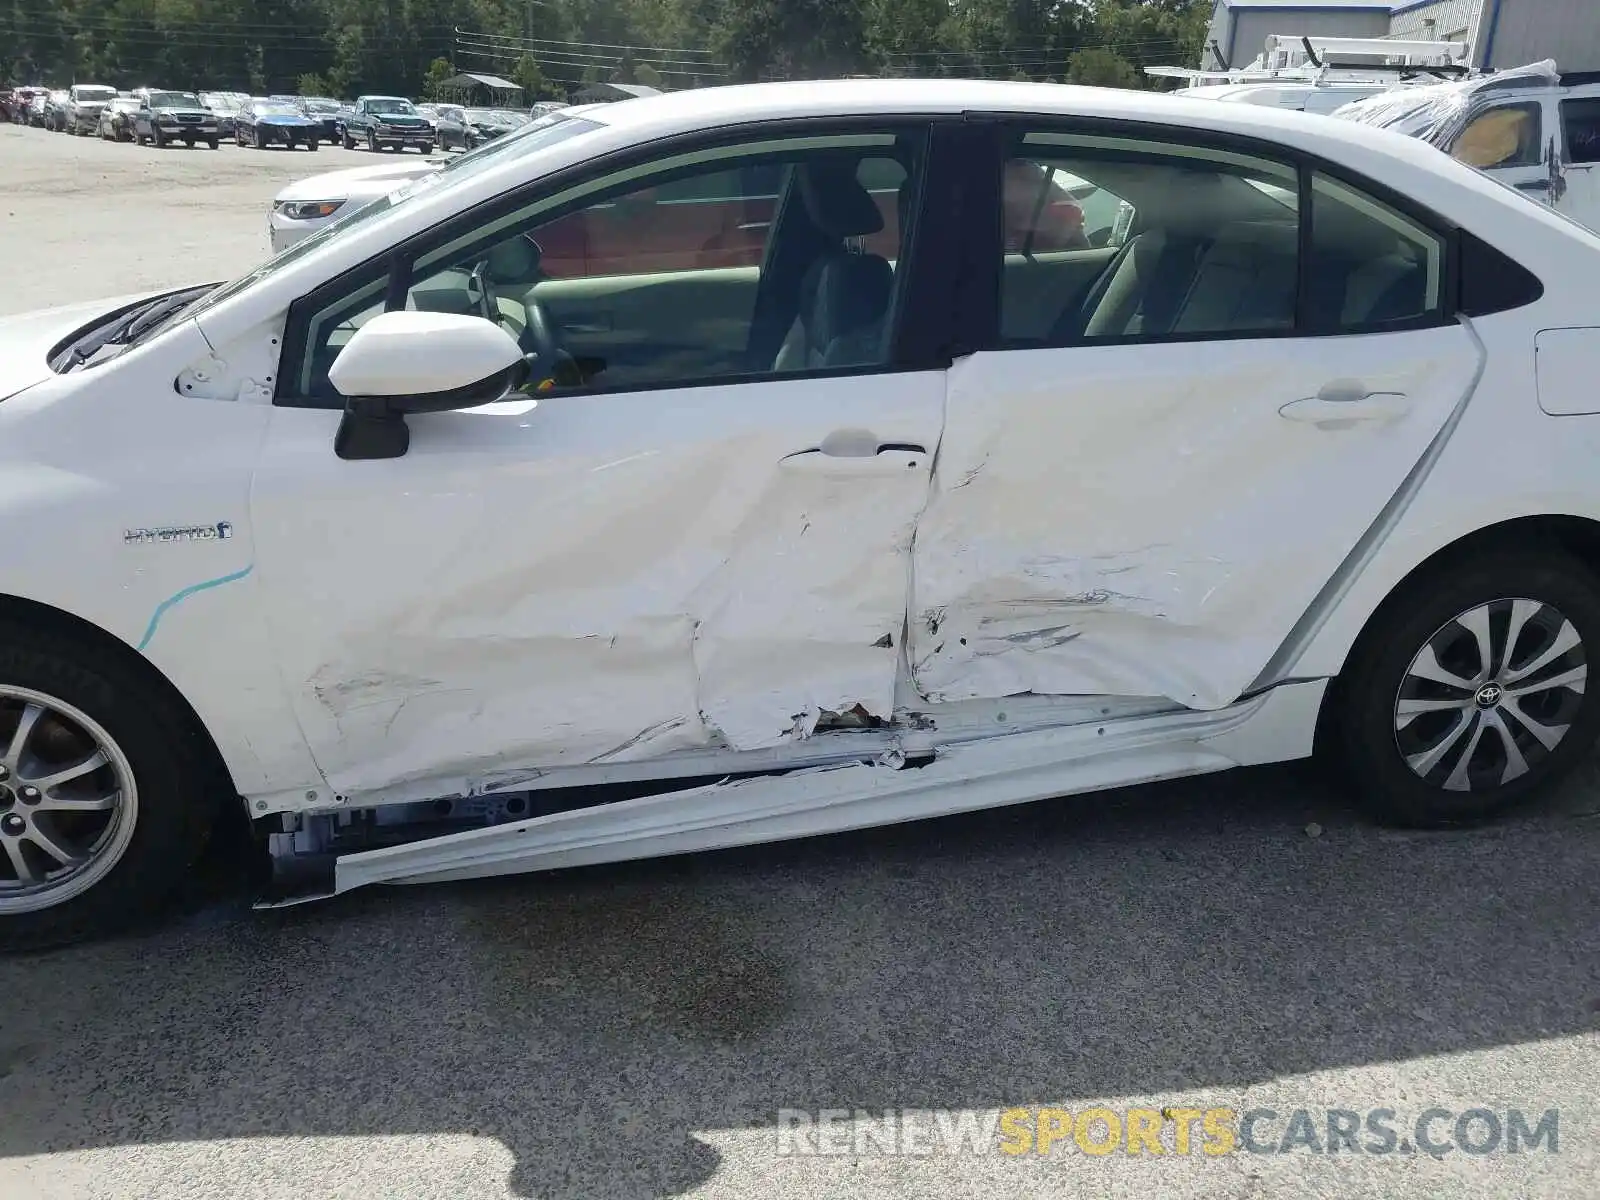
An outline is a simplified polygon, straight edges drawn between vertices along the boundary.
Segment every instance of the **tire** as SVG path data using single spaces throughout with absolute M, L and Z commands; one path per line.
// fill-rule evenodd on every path
M 185 137 L 183 140 L 186 148 L 191 149 L 195 148 L 196 142 L 192 137 Z
M 318 151 L 320 147 L 319 139 L 313 138 L 307 143 L 307 149 L 314 152 Z
M 340 142 L 344 150 L 351 151 L 356 149 L 356 143 L 347 130 L 341 132 Z
M 366 140 L 366 147 L 369 152 L 376 153 L 380 151 L 380 146 L 376 139 L 375 134 L 369 131 Z
M 132 661 L 48 627 L 0 619 L 0 735 L 6 755 L 30 703 L 45 710 L 32 724 L 24 752 L 5 762 L 6 788 L 0 829 L 0 950 L 38 949 L 118 932 L 161 911 L 186 883 L 214 825 L 221 782 L 194 721 L 173 698 L 154 687 Z M 43 770 L 38 755 L 43 747 L 54 765 L 82 763 L 97 748 L 106 763 L 60 787 L 85 789 L 79 796 L 109 799 L 116 807 L 106 813 L 49 813 L 20 786 Z M 83 853 L 81 864 L 58 867 L 52 883 L 48 863 L 31 836 L 37 828 L 59 847 Z M 19 846 L 33 882 L 25 887 L 13 853 Z M 19 836 L 7 831 L 27 825 L 30 831 Z M 29 825 L 48 815 L 50 824 Z
M 1462 828 L 1496 818 L 1535 799 L 1586 758 L 1600 732 L 1600 689 L 1587 677 L 1591 665 L 1600 670 L 1600 583 L 1584 565 L 1555 548 L 1492 550 L 1419 579 L 1394 596 L 1364 633 L 1336 687 L 1332 739 L 1364 805 L 1383 823 L 1412 828 Z M 1438 681 L 1442 671 L 1463 682 L 1457 686 Z M 1490 662 L 1485 665 L 1480 648 L 1487 640 Z M 1414 711 L 1403 716 L 1398 709 L 1409 701 Z M 1558 645 L 1568 648 L 1541 663 Z
M 164 149 L 167 143 L 164 135 L 161 130 L 158 128 L 153 131 L 152 137 L 155 148 L 160 149 Z
M 210 150 L 215 151 L 219 149 L 220 145 L 220 138 L 211 138 L 207 140 L 207 144 Z

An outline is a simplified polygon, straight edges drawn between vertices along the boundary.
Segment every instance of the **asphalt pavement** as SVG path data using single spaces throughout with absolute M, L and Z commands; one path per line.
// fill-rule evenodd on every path
M 789 845 L 463 885 L 382 889 L 275 913 L 252 912 L 242 851 L 224 838 L 189 902 L 166 923 L 118 941 L 0 961 L 0 1196 L 26 1198 L 540 1197 L 591 1200 L 715 1197 L 1363 1198 L 1594 1197 L 1600 1169 L 1600 1127 L 1592 1083 L 1600 1074 L 1600 761 L 1535 813 L 1470 834 L 1414 835 L 1374 829 L 1352 813 L 1349 796 L 1312 764 L 1256 770 Z M 369 159 L 359 152 L 153 151 L 0 126 L 0 312 L 230 276 L 262 259 L 269 198 L 287 180 Z M 1164 1154 L 1128 1138 L 1097 1153 L 1140 1119 L 1129 1110 L 1155 1110 Z M 1251 1136 L 1202 1141 L 1200 1114 L 1219 1108 Z M 1185 1109 L 1196 1112 L 1188 1153 L 1176 1152 Z

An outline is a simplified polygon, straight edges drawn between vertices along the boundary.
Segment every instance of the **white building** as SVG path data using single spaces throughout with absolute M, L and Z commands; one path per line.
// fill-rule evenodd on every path
M 1267 35 L 1296 34 L 1366 38 L 1378 37 L 1462 41 L 1472 46 L 1471 64 L 1481 67 L 1507 68 L 1553 57 L 1563 71 L 1600 71 L 1600 0 L 1297 0 L 1216 0 L 1202 67 L 1247 66 L 1260 52 Z

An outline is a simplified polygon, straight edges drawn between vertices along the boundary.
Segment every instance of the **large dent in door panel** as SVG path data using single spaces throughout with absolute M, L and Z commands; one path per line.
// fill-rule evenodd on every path
M 336 653 L 309 668 L 309 709 L 327 728 L 321 744 L 330 781 L 343 795 L 424 795 L 467 791 L 554 768 L 625 762 L 702 749 L 759 750 L 807 737 L 835 713 L 872 724 L 892 716 L 912 532 L 928 492 L 928 464 L 879 477 L 776 466 L 793 446 L 786 436 L 776 448 L 765 438 L 668 447 L 576 469 L 566 465 L 541 499 L 551 520 L 509 519 L 492 511 L 493 488 L 442 488 L 428 497 L 456 538 L 441 550 L 419 535 L 416 570 L 440 581 L 434 588 L 408 583 L 368 618 L 344 613 L 340 636 L 322 638 Z M 535 545 L 496 555 L 489 547 L 522 537 Z M 365 599 L 384 595 L 383 580 L 372 580 Z
M 1471 390 L 1478 368 L 1472 340 L 1459 326 L 1353 339 L 1296 339 L 1026 351 L 974 355 L 952 369 L 946 428 L 929 504 L 917 531 L 908 656 L 915 686 L 932 701 L 962 701 L 1019 694 L 1162 697 L 1196 710 L 1224 708 L 1245 692 Z M 1408 401 L 1394 419 L 1313 422 L 1287 418 L 1280 410 L 1359 369 L 1366 388 Z

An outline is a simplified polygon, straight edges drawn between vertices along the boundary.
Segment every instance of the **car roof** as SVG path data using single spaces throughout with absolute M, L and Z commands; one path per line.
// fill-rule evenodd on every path
M 1311 118 L 1302 112 L 1263 105 L 1227 104 L 1175 94 L 1043 83 L 928 78 L 924 79 L 859 79 L 727 85 L 673 92 L 597 105 L 582 114 L 588 119 L 643 137 L 751 122 L 795 118 L 888 114 L 921 115 L 980 113 L 1098 118 L 1191 126 L 1291 142 Z M 1373 131 L 1351 123 L 1332 122 L 1317 129 L 1322 139 L 1370 148 Z

